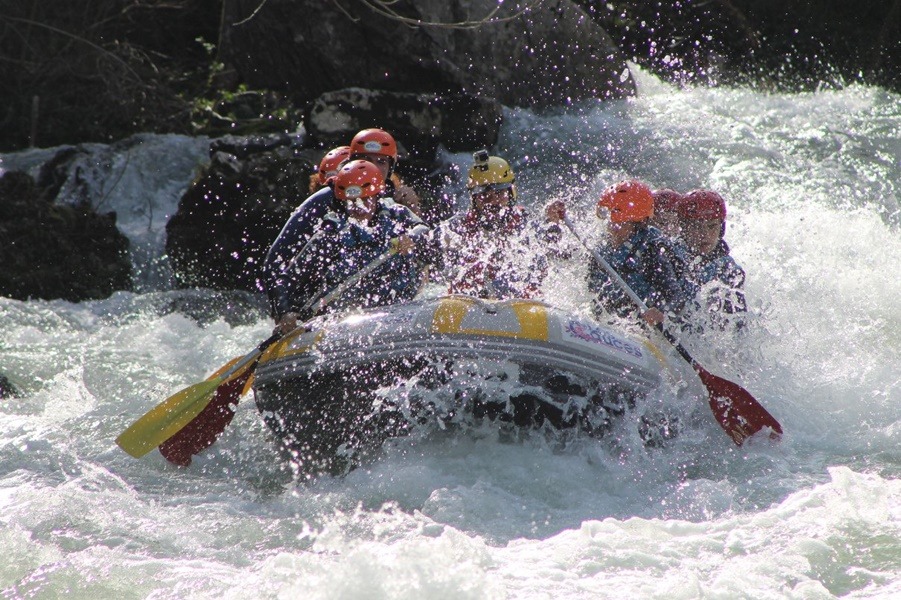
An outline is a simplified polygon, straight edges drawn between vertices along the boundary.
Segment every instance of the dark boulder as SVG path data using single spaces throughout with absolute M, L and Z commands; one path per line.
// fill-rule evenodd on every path
M 261 267 L 269 247 L 293 211 L 309 194 L 309 178 L 320 159 L 322 150 L 299 148 L 296 137 L 285 135 L 220 139 L 211 146 L 211 163 L 180 200 L 178 211 L 167 223 L 166 250 L 179 287 L 202 287 L 220 290 L 262 291 L 259 281 Z
M 23 172 L 12 171 L 0 177 L 0 295 L 22 300 L 33 298 L 78 301 L 108 297 L 114 291 L 131 289 L 132 281 L 131 263 L 128 255 L 129 241 L 117 228 L 115 212 L 99 214 L 88 204 L 83 202 L 73 205 L 56 205 L 52 203 L 53 191 L 39 187 L 31 176 Z
M 20 397 L 22 394 L 20 390 L 4 375 L 0 373 L 0 398 Z
M 380 127 L 392 133 L 398 143 L 400 157 L 397 173 L 418 192 L 421 199 L 422 217 L 431 223 L 449 217 L 453 210 L 453 200 L 443 195 L 444 188 L 454 180 L 455 168 L 442 162 L 442 156 L 437 152 L 439 145 L 451 152 L 465 152 L 493 146 L 497 143 L 503 118 L 503 107 L 492 99 L 464 94 L 447 95 L 417 94 L 357 88 L 348 88 L 323 94 L 311 104 L 305 118 L 306 129 L 310 139 L 325 148 L 348 144 L 359 130 L 371 127 Z
M 464 94 L 442 96 L 431 94 L 417 94 L 365 89 L 355 87 L 324 93 L 310 105 L 304 120 L 306 129 L 312 139 L 325 147 L 347 144 L 358 131 L 370 127 L 380 127 L 391 132 L 404 151 L 403 161 L 429 166 L 434 163 L 437 146 L 441 144 L 451 152 L 471 151 L 496 145 L 503 117 L 501 104 L 491 99 Z
M 866 81 L 898 90 L 901 78 L 901 0 L 888 0 L 884 2 L 856 3 L 839 0 L 811 0 L 804 2 L 786 2 L 782 0 L 729 0 L 668 2 L 639 0 L 574 0 L 610 34 L 620 48 L 637 63 L 666 79 L 679 83 L 728 84 L 749 84 L 790 89 L 812 89 L 824 84 L 838 86 L 855 81 Z
M 571 0 L 537 3 L 500 5 L 494 0 L 400 0 L 389 3 L 343 3 L 339 6 L 317 0 L 233 0 L 224 4 L 219 58 L 251 87 L 285 90 L 299 102 L 308 102 L 329 91 L 356 86 L 406 92 L 446 94 L 467 93 L 490 97 L 505 105 L 538 107 L 568 104 L 581 99 L 621 97 L 634 94 L 634 83 L 622 55 L 609 36 Z

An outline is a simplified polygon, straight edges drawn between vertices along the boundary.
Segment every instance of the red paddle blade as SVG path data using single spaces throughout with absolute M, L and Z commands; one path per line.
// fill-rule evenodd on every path
M 779 440 L 783 431 L 781 425 L 752 395 L 739 385 L 714 375 L 695 363 L 694 367 L 702 382 L 708 390 L 710 407 L 717 421 L 739 447 L 745 440 L 765 428 L 770 428 L 770 439 Z
M 220 385 L 215 391 L 213 399 L 191 422 L 159 446 L 160 453 L 170 462 L 180 466 L 189 466 L 193 456 L 204 450 L 213 444 L 233 419 L 236 407 L 244 391 L 245 384 L 254 372 L 248 368 L 244 372 Z

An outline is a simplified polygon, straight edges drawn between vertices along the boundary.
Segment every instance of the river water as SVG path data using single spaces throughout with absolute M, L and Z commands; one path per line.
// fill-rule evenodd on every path
M 223 300 L 212 293 L 171 291 L 161 251 L 165 221 L 206 155 L 207 141 L 173 136 L 142 136 L 123 146 L 98 147 L 84 174 L 98 182 L 106 210 L 115 209 L 135 249 L 141 290 L 88 303 L 0 300 L 0 367 L 25 393 L 0 404 L 0 598 L 364 598 L 368 599 L 751 598 L 901 598 L 901 102 L 901 96 L 865 86 L 798 94 L 769 94 L 743 89 L 676 89 L 640 73 L 638 99 L 547 114 L 508 110 L 498 152 L 515 163 L 523 202 L 538 207 L 551 197 L 565 199 L 589 235 L 599 229 L 587 210 L 600 189 L 623 176 L 641 177 L 655 187 L 718 189 L 729 202 L 728 242 L 745 271 L 752 322 L 745 340 L 688 340 L 709 370 L 743 384 L 782 424 L 786 433 L 778 445 L 756 440 L 737 449 L 701 408 L 685 433 L 665 448 L 648 451 L 634 437 L 580 442 L 566 448 L 535 437 L 512 443 L 488 434 L 426 435 L 386 445 L 382 455 L 343 477 L 298 478 L 247 398 L 218 443 L 186 469 L 170 466 L 155 452 L 138 461 L 124 454 L 112 441 L 127 425 L 160 401 L 268 337 L 272 324 L 248 308 L 214 319 L 199 307 Z M 555 268 L 546 292 L 552 304 L 584 308 L 581 254 Z M 0 169 L 35 168 L 49 152 L 37 150 L 0 156 Z M 449 157 L 468 167 L 467 155 Z

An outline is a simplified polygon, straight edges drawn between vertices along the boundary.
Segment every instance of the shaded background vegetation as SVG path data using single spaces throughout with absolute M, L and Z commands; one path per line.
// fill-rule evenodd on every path
M 222 0 L 76 0 L 61 2 L 36 2 L 32 0 L 5 0 L 0 6 L 0 117 L 0 151 L 25 147 L 31 142 L 43 146 L 90 141 L 112 141 L 140 131 L 191 132 L 191 114 L 195 99 L 209 93 L 209 74 L 212 55 L 199 39 L 215 45 L 218 35 L 218 18 Z
M 52 2 L 3 0 L 0 13 L 0 151 L 91 141 L 108 142 L 137 132 L 222 133 L 227 125 L 219 117 L 230 110 L 229 101 L 243 90 L 241 77 L 216 58 L 224 3 L 230 0 L 71 0 Z M 864 81 L 900 91 L 901 35 L 901 0 L 846 1 L 842 0 L 714 0 L 696 1 L 576 0 L 613 38 L 628 56 L 671 81 L 686 83 L 755 85 L 778 89 L 812 89 Z M 270 89 L 258 100 L 263 126 L 275 130 L 296 127 L 299 113 L 310 98 L 292 97 L 290 89 Z M 380 0 L 319 0 L 318 11 L 344 14 L 369 12 Z M 401 13 L 414 0 L 401 0 L 389 4 Z M 353 57 L 335 56 L 332 68 Z M 311 10 L 310 19 L 320 19 L 322 14 Z

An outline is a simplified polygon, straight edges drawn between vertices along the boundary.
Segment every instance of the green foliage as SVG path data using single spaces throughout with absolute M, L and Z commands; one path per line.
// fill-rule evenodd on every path
M 190 133 L 191 98 L 204 91 L 210 55 L 195 40 L 199 37 L 213 37 L 218 34 L 218 10 L 221 0 L 170 0 L 164 3 L 141 0 L 68 0 L 64 2 L 35 2 L 31 0 L 5 0 L 0 17 L 0 75 L 5 84 L 0 87 L 0 122 L 6 134 L 0 138 L 0 151 L 13 151 L 30 145 L 49 146 L 93 141 L 108 142 L 139 132 Z

